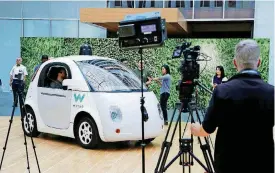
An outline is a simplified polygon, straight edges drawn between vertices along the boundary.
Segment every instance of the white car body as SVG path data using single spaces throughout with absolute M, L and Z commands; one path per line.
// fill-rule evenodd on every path
M 99 60 L 106 62 L 118 63 L 122 67 L 128 70 L 127 73 L 133 73 L 132 77 L 139 80 L 132 71 L 115 60 L 110 58 L 94 56 L 85 56 L 77 55 L 75 56 L 62 57 L 49 60 L 41 65 L 34 78 L 30 83 L 25 101 L 26 107 L 32 109 L 35 116 L 37 127 L 37 131 L 46 133 L 75 138 L 76 121 L 83 116 L 88 116 L 93 119 L 97 127 L 99 136 L 102 141 L 107 142 L 138 140 L 142 140 L 142 119 L 140 105 L 141 91 L 93 91 L 89 82 L 86 77 L 90 71 L 95 71 L 91 68 L 96 68 L 96 70 L 104 70 L 89 64 L 82 69 L 89 69 L 86 75 L 77 63 Z M 163 130 L 164 121 L 160 110 L 159 103 L 154 93 L 150 91 L 144 91 L 145 103 L 144 105 L 149 115 L 148 121 L 144 123 L 144 139 L 154 138 L 160 135 Z M 63 81 L 63 86 L 67 86 L 67 89 L 55 89 L 47 87 L 42 87 L 41 81 L 46 74 L 42 70 L 48 68 L 52 65 L 55 66 L 59 65 L 68 67 L 72 78 Z M 98 76 L 108 73 L 106 69 L 104 73 L 98 73 Z M 110 78 L 115 79 L 113 74 L 110 71 Z

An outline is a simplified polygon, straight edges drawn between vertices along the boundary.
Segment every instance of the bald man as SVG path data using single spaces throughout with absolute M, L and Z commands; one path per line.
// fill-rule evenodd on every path
M 10 86 L 12 87 L 14 98 L 14 106 L 17 107 L 18 100 L 18 96 L 21 95 L 23 99 L 24 84 L 26 79 L 27 74 L 28 76 L 27 70 L 25 66 L 21 64 L 22 62 L 22 57 L 21 59 L 20 57 L 16 59 L 16 65 L 14 65 L 10 72 Z
M 215 87 L 211 100 L 202 125 L 198 123 L 193 123 L 191 127 L 192 134 L 196 136 L 207 136 L 217 130 L 215 150 L 215 162 L 214 164 L 216 173 L 274 173 L 274 144 L 273 137 L 274 115 L 274 86 L 264 82 L 258 69 L 260 65 L 260 47 L 255 40 L 248 39 L 240 41 L 236 46 L 235 51 L 235 56 L 232 62 L 236 68 L 238 73 L 232 77 L 226 82 Z

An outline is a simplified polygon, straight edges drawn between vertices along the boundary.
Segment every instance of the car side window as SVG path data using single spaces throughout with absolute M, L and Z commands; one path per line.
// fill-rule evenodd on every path
M 72 77 L 70 69 L 68 65 L 64 63 L 49 63 L 51 64 L 47 64 L 42 70 L 40 74 L 38 83 L 38 87 L 48 88 L 59 89 L 67 89 L 62 87 L 62 81 L 65 79 L 71 79 Z

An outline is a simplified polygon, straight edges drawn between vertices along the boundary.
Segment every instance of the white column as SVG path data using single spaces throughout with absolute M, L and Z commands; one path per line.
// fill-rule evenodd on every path
M 225 16 L 225 0 L 223 0 L 223 20 Z
M 193 0 L 193 6 L 192 11 L 193 9 L 192 18 L 193 20 L 195 17 L 194 18 L 195 14 L 195 2 L 197 1 Z
M 274 85 L 274 57 L 275 59 L 274 52 L 274 26 L 274 1 L 261 1 L 255 0 L 255 11 L 254 30 L 254 38 L 269 38 L 270 40 L 270 46 L 269 65 L 269 78 L 268 82 L 273 85 Z

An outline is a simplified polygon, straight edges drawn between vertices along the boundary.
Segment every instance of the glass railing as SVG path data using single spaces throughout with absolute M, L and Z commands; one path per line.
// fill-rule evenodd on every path
M 129 1 L 123 0 L 119 1 L 115 0 L 117 1 L 113 0 L 108 0 L 107 3 L 107 7 L 110 8 L 133 8 L 135 7 L 134 2 L 135 1 Z
M 215 18 L 222 19 L 223 17 L 223 1 L 195 1 L 195 5 L 194 16 L 195 19 Z
M 185 19 L 192 19 L 193 13 L 193 0 L 187 0 L 183 1 L 165 1 L 165 5 L 164 3 L 165 8 L 179 8 L 179 9 L 183 15 Z
M 256 1 L 226 1 L 225 7 L 224 18 L 254 18 L 255 2 Z
M 135 1 L 135 8 L 163 8 L 164 1 L 146 0 L 148 1 L 144 0 L 139 0 L 141 1 Z
M 249 1 L 245 0 L 241 1 L 231 0 L 199 0 L 201 1 L 195 0 L 165 0 L 161 1 L 157 0 L 156 1 L 152 0 L 142 0 L 130 1 L 124 0 L 118 1 L 111 0 L 107 3 L 109 8 L 179 8 L 183 15 L 185 19 L 206 19 L 241 18 L 254 18 L 255 1 Z M 194 15 L 193 13 L 194 10 Z
M 128 0 L 110 0 L 106 2 L 108 3 L 107 4 L 108 8 L 163 8 L 164 1 L 147 0 L 143 0 L 137 1 L 139 0 L 134 1 Z

